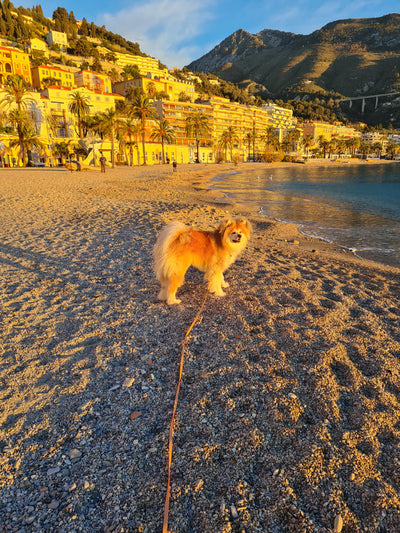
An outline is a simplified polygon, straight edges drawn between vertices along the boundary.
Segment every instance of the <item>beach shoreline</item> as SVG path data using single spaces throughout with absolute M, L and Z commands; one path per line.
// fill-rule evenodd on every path
M 300 234 L 331 243 L 359 257 L 399 268 L 400 264 L 396 226 L 398 214 L 394 202 L 396 196 L 389 196 L 384 201 L 385 187 L 381 187 L 381 180 L 389 174 L 392 178 L 398 174 L 398 161 L 391 165 L 386 162 L 379 165 L 378 160 L 367 165 L 355 159 L 351 164 L 345 159 L 346 163 L 336 161 L 328 164 L 322 164 L 318 161 L 305 165 L 266 166 L 249 171 L 243 166 L 237 176 L 234 171 L 219 175 L 209 183 L 210 188 L 224 193 L 227 201 L 251 204 L 253 209 L 258 209 L 261 214 L 273 220 L 297 225 Z M 379 180 L 371 195 L 370 186 L 374 179 Z M 394 184 L 388 183 L 389 191 Z M 365 179 L 365 190 L 362 184 Z M 357 186 L 358 179 L 362 182 Z M 343 183 L 342 189 L 338 183 Z
M 250 163 L 239 165 L 178 165 L 176 172 L 168 165 L 76 172 L 54 169 L 0 169 L 0 298 L 3 329 L 0 356 L 0 462 L 0 531 L 160 532 L 166 487 L 168 434 L 183 338 L 206 296 L 202 275 L 191 268 L 178 295 L 183 303 L 171 308 L 157 301 L 159 287 L 152 270 L 152 248 L 161 226 L 174 219 L 208 230 L 226 216 L 247 216 L 254 229 L 248 246 L 225 276 L 230 285 L 224 298 L 208 297 L 200 319 L 189 336 L 175 430 L 169 523 L 171 532 L 297 532 L 328 533 L 341 519 L 344 532 L 395 533 L 400 530 L 400 270 L 359 258 L 337 246 L 301 235 L 295 225 L 277 222 L 227 199 L 207 186 L 214 175 L 227 172 L 291 165 Z M 318 161 L 306 164 L 344 164 Z

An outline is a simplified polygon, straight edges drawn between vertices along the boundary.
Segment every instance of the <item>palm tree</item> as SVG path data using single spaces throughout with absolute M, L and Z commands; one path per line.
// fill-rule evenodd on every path
M 386 147 L 386 154 L 393 160 L 397 153 L 399 153 L 400 149 L 399 145 L 398 145 L 392 141 L 389 141 Z
M 329 149 L 330 145 L 330 143 L 327 139 L 323 138 L 319 141 L 319 145 L 320 147 L 323 151 L 323 156 L 324 160 L 326 158 L 326 154 Z
M 85 138 L 87 134 L 90 131 L 92 142 L 93 165 L 96 166 L 96 157 L 94 147 L 94 140 L 95 134 L 99 132 L 99 126 L 100 128 L 99 122 L 100 120 L 98 115 L 88 115 L 83 118 L 81 122 Z
M 370 153 L 371 146 L 370 143 L 369 143 L 365 141 L 361 141 L 360 143 L 359 150 L 365 159 L 367 158 L 369 153 Z
M 80 138 L 82 138 L 82 120 L 84 116 L 88 114 L 90 109 L 89 102 L 89 98 L 83 94 L 78 90 L 72 93 L 70 97 L 69 111 L 77 116 L 78 122 L 78 133 Z
M 57 137 L 59 129 L 60 129 L 60 121 L 59 116 L 54 112 L 52 111 L 47 115 L 46 120 L 48 129 L 53 137 Z
M 238 136 L 233 126 L 229 126 L 221 135 L 218 143 L 225 151 L 225 159 L 227 159 L 226 153 L 228 148 L 230 149 L 230 160 L 233 161 L 233 146 L 238 143 Z
M 205 136 L 209 133 L 210 129 L 209 121 L 207 116 L 202 111 L 198 111 L 190 114 L 186 117 L 186 134 L 189 138 L 191 136 L 195 139 L 196 145 L 196 163 L 200 163 L 199 156 L 199 152 L 200 138 Z
M 302 140 L 302 144 L 306 151 L 306 155 L 308 155 L 309 149 L 310 148 L 313 146 L 314 141 L 312 136 L 310 135 L 305 135 Z
M 152 140 L 161 141 L 162 149 L 162 163 L 165 164 L 164 144 L 165 142 L 169 144 L 174 143 L 176 136 L 173 127 L 171 127 L 166 119 L 158 119 L 156 125 L 152 130 L 151 137 Z
M 279 142 L 276 134 L 275 131 L 274 127 L 270 126 L 268 127 L 267 127 L 264 133 L 261 137 L 261 140 L 265 143 L 265 147 L 272 146 L 273 148 L 277 148 Z
M 355 157 L 356 150 L 359 148 L 360 144 L 360 139 L 355 137 L 353 138 L 347 139 L 346 142 L 347 147 L 350 151 L 352 157 Z
M 70 148 L 71 140 L 67 141 L 61 141 L 57 143 L 53 146 L 53 150 L 54 154 L 59 155 L 61 159 L 61 163 L 63 158 L 67 160 L 70 154 Z
M 22 137 L 23 153 L 23 157 L 33 148 L 44 150 L 45 144 L 40 138 L 32 124 L 27 122 L 22 125 Z M 19 140 L 15 139 L 10 141 L 9 146 L 12 147 L 17 145 L 21 145 Z M 23 165 L 25 162 L 23 159 Z
M 147 86 L 147 96 L 154 101 L 154 98 L 157 92 L 157 89 L 154 83 L 155 82 L 149 82 Z
M 119 117 L 119 113 L 114 109 L 110 108 L 104 112 L 99 114 L 99 131 L 104 135 L 110 137 L 111 141 L 111 164 L 112 168 L 115 168 L 115 157 L 114 148 L 115 138 L 121 129 L 121 121 Z
M 129 158 L 127 158 L 129 161 L 129 166 L 132 166 L 133 156 L 133 147 L 137 147 L 137 160 L 140 165 L 140 158 L 139 149 L 138 138 L 140 134 L 140 124 L 135 120 L 129 117 L 121 123 L 121 131 L 124 139 L 125 145 L 129 147 Z
M 383 148 L 383 146 L 381 142 L 377 141 L 373 143 L 371 148 L 373 153 L 377 155 L 380 158 Z
M 257 137 L 256 133 L 253 128 L 253 130 L 248 131 L 245 135 L 243 140 L 247 143 L 248 151 L 248 158 L 250 155 L 251 145 L 253 148 L 253 159 L 254 157 L 254 150 L 255 142 Z
M 289 137 L 287 137 L 282 141 L 281 146 L 282 148 L 285 153 L 289 153 L 291 150 L 292 146 L 292 142 Z
M 337 146 L 337 139 L 332 136 L 328 144 L 328 154 L 329 158 L 331 158 L 331 154 L 336 152 Z
M 21 76 L 17 75 L 12 76 L 8 77 L 4 84 L 3 89 L 5 95 L 0 102 L 0 106 L 5 106 L 10 107 L 14 105 L 20 110 L 26 110 L 27 104 L 33 102 L 33 98 L 29 93 L 29 87 L 27 83 Z
M 108 74 L 110 77 L 112 82 L 115 82 L 119 80 L 120 76 L 120 74 L 118 70 L 114 67 L 112 67 L 108 73 Z
M 229 141 L 229 137 L 226 131 L 224 131 L 218 140 L 218 146 L 224 150 L 225 154 L 225 162 L 227 159 L 227 148 L 228 148 L 230 144 Z
M 23 131 L 25 125 L 29 123 L 29 119 L 27 115 L 24 111 L 15 108 L 9 112 L 8 118 L 11 125 L 17 129 L 17 135 L 18 139 L 13 142 L 13 146 L 19 145 L 18 167 L 22 159 L 22 165 L 25 166 L 26 158 Z M 15 129 L 13 130 L 15 133 Z
M 338 139 L 336 142 L 336 151 L 339 156 L 339 159 L 346 151 L 346 147 L 347 149 L 346 143 L 344 139 Z
M 287 140 L 290 144 L 290 149 L 294 151 L 297 151 L 300 138 L 300 132 L 297 128 L 293 130 L 289 131 L 286 138 Z
M 131 104 L 129 109 L 129 113 L 131 117 L 139 120 L 140 124 L 140 131 L 142 140 L 143 160 L 143 165 L 147 164 L 146 160 L 145 145 L 146 124 L 148 119 L 155 119 L 158 115 L 155 109 L 149 99 L 143 94 L 138 94 L 134 99 Z
M 27 113 L 26 115 L 27 104 L 34 101 L 33 100 L 29 93 L 29 87 L 25 80 L 18 74 L 8 77 L 3 87 L 4 96 L 0 102 L 0 106 L 10 108 L 14 106 L 14 110 L 10 114 L 11 121 L 16 125 L 20 149 L 20 154 L 24 165 L 25 163 L 25 147 L 23 143 L 23 130 L 24 126 L 29 120 Z

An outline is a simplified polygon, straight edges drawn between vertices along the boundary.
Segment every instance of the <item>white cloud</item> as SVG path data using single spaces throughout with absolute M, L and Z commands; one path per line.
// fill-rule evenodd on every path
M 147 2 L 142 0 L 131 7 L 120 11 L 115 14 L 102 14 L 100 24 L 104 24 L 108 30 L 117 33 L 134 42 L 138 42 L 143 52 L 159 59 L 170 68 L 183 66 L 204 53 L 199 47 L 193 44 L 195 40 L 205 29 L 206 23 L 213 18 L 212 9 L 212 0 L 193 0 L 189 2 L 185 0 L 151 0 Z

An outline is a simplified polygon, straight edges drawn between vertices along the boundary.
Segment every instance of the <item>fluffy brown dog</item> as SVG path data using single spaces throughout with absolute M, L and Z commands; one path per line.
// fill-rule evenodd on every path
M 161 288 L 158 298 L 170 305 L 177 304 L 181 302 L 176 297 L 176 291 L 182 285 L 186 271 L 191 265 L 205 273 L 204 279 L 209 283 L 209 290 L 217 296 L 221 296 L 225 294 L 222 289 L 229 286 L 224 279 L 223 273 L 235 260 L 238 255 L 245 247 L 249 239 L 251 228 L 250 223 L 243 219 L 223 220 L 217 229 L 212 232 L 190 229 L 180 222 L 176 221 L 170 223 L 162 229 L 155 244 L 153 252 L 154 258 L 154 269 Z

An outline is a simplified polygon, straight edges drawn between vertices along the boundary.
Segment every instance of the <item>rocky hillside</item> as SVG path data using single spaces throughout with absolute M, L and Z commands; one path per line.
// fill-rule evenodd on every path
M 244 85 L 256 83 L 261 91 L 277 96 L 293 88 L 308 88 L 311 92 L 320 90 L 331 91 L 350 96 L 400 90 L 400 14 L 391 14 L 378 18 L 340 20 L 329 24 L 309 35 L 302 35 L 266 29 L 255 35 L 240 29 L 227 38 L 204 56 L 188 65 L 189 69 L 199 72 L 213 73 L 223 79 Z

